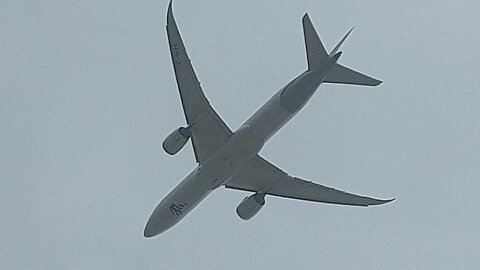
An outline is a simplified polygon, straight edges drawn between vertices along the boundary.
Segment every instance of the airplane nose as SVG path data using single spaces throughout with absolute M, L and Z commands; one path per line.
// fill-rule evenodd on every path
M 157 218 L 154 216 L 155 212 L 149 219 L 145 227 L 144 232 L 144 237 L 149 238 L 153 237 L 161 233 L 163 231 L 160 227 Z
M 143 232 L 144 236 L 144 237 L 149 238 L 155 236 L 155 235 L 152 224 L 151 220 L 149 219 L 146 225 L 145 224 L 144 233 Z
M 157 235 L 154 231 L 153 229 L 152 231 L 151 225 L 150 227 L 148 223 L 147 224 L 144 230 L 144 237 L 149 238 L 153 237 L 153 236 Z
M 176 220 L 171 218 L 171 215 L 167 214 L 170 212 L 165 212 L 165 210 L 160 204 L 154 211 L 150 217 L 146 225 L 145 224 L 144 235 L 147 239 L 148 238 L 158 235 L 167 230 L 174 225 Z

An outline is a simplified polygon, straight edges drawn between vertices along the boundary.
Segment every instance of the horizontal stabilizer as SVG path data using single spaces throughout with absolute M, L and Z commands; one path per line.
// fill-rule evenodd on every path
M 342 65 L 337 63 L 332 69 L 326 76 L 323 82 L 325 83 L 348 84 L 357 85 L 372 86 L 376 86 L 382 83 L 382 81 L 373 78 L 353 70 L 346 67 Z

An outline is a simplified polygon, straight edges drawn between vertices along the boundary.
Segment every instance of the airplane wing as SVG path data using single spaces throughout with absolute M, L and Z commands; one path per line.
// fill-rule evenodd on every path
M 201 163 L 227 142 L 232 132 L 210 105 L 202 90 L 187 53 L 173 16 L 171 1 L 167 13 L 167 26 L 166 26 L 171 55 L 178 87 L 186 120 L 192 131 L 192 140 L 196 161 Z
M 224 186 L 227 188 L 255 192 L 260 192 L 275 196 L 317 202 L 356 206 L 363 206 L 378 205 L 387 203 L 393 200 L 382 200 L 353 194 L 321 185 L 295 177 L 290 176 L 277 167 L 261 157 L 257 155 L 238 173 Z

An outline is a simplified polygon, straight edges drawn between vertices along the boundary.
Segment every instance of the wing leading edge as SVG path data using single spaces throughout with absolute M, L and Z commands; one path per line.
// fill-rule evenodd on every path
M 260 192 L 275 196 L 317 202 L 355 206 L 364 206 L 379 205 L 393 201 L 395 199 L 383 200 L 354 194 L 321 185 L 295 177 L 290 176 L 277 167 L 261 157 L 257 155 L 237 174 L 224 186 L 227 188 L 255 192 Z
M 172 61 L 177 83 L 186 120 L 192 131 L 192 140 L 196 161 L 201 163 L 227 142 L 232 134 L 230 129 L 210 105 L 202 90 L 186 50 L 174 18 L 172 10 L 172 2 L 170 2 L 167 13 L 167 26 L 166 26 Z

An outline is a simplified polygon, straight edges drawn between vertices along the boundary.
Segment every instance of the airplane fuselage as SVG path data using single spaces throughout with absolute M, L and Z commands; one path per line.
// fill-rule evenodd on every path
M 145 228 L 144 235 L 148 237 L 157 235 L 168 229 L 177 223 L 215 189 L 227 183 L 243 166 L 247 161 L 259 153 L 266 141 L 270 138 L 295 115 L 299 112 L 319 87 L 326 75 L 337 61 L 342 53 L 337 53 L 323 62 L 299 75 L 282 88 L 274 95 L 237 130 L 226 144 L 204 162 L 197 167 L 159 203 L 150 217 Z

